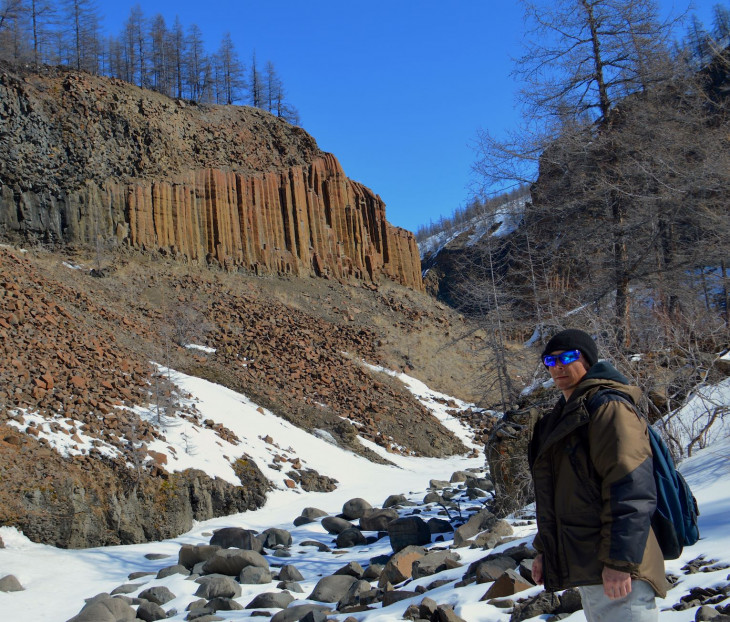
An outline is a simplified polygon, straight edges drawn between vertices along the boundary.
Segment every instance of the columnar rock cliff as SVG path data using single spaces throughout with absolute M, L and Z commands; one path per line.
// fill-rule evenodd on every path
M 164 252 L 194 262 L 216 262 L 229 269 L 240 267 L 260 273 L 329 276 L 377 281 L 385 276 L 411 288 L 422 289 L 418 249 L 411 233 L 386 223 L 384 202 L 368 188 L 347 178 L 335 157 L 319 150 L 310 135 L 260 110 L 239 107 L 195 106 L 114 80 L 59 70 L 19 75 L 6 66 L 0 77 L 0 162 L 0 234 L 29 236 L 70 244 L 92 244 L 111 240 L 137 248 Z

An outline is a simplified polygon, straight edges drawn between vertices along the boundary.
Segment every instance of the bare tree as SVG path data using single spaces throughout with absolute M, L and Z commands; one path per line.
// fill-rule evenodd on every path
M 186 55 L 185 59 L 186 77 L 190 98 L 195 101 L 201 100 L 205 87 L 205 83 L 206 73 L 205 69 L 207 60 L 203 44 L 202 32 L 197 24 L 193 24 L 189 27 L 186 39 Z
M 171 95 L 173 86 L 172 79 L 173 74 L 172 63 L 172 51 L 170 43 L 170 36 L 164 18 L 161 14 L 157 14 L 151 21 L 149 32 L 150 54 L 150 87 L 155 90 L 166 94 Z
M 250 101 L 252 106 L 261 108 L 264 104 L 264 87 L 263 82 L 257 62 L 255 50 L 252 55 L 252 60 L 249 75 Z
M 55 5 L 48 0 L 29 0 L 28 8 L 31 25 L 31 30 L 33 53 L 33 62 L 36 66 L 42 63 L 44 59 L 44 49 L 50 43 L 48 42 L 50 28 L 56 15 Z
M 98 61 L 101 45 L 98 10 L 95 0 L 64 0 L 64 23 L 70 36 L 73 66 L 78 70 L 83 69 L 95 73 L 98 69 Z
M 658 21 L 655 4 L 650 0 L 562 0 L 557 3 L 524 3 L 530 29 L 526 54 L 517 61 L 515 74 L 525 82 L 520 96 L 524 107 L 526 132 L 505 141 L 497 141 L 485 131 L 479 135 L 480 158 L 476 167 L 487 183 L 525 183 L 540 171 L 541 179 L 551 178 L 552 185 L 570 186 L 576 200 L 572 206 L 560 205 L 560 211 L 536 215 L 539 222 L 568 223 L 581 214 L 601 224 L 602 258 L 610 257 L 610 265 L 603 266 L 602 273 L 610 276 L 610 290 L 613 294 L 614 329 L 619 340 L 627 344 L 630 337 L 629 314 L 631 280 L 634 274 L 634 259 L 630 256 L 629 213 L 633 206 L 631 194 L 622 189 L 621 159 L 617 154 L 625 148 L 618 144 L 614 127 L 623 124 L 625 117 L 616 107 L 630 96 L 637 96 L 675 78 L 675 64 L 670 61 L 667 43 L 672 23 Z M 591 278 L 591 262 L 583 262 L 582 269 L 573 271 L 573 277 Z M 538 209 L 551 209 L 544 202 L 546 195 L 537 192 Z
M 234 45 L 231 37 L 230 32 L 226 32 L 222 40 L 216 56 L 220 80 L 222 99 L 219 103 L 232 104 L 241 99 L 242 91 L 245 85 L 244 74 L 244 69 Z
M 283 84 L 275 69 L 273 62 L 267 60 L 264 73 L 264 86 L 263 90 L 266 109 L 277 116 L 295 125 L 300 123 L 299 114 L 297 110 L 286 101 L 285 92 Z
M 131 81 L 142 87 L 149 87 L 148 66 L 148 46 L 146 20 L 140 5 L 136 4 L 131 8 L 129 16 L 124 25 L 124 36 L 129 56 L 129 62 L 131 70 Z

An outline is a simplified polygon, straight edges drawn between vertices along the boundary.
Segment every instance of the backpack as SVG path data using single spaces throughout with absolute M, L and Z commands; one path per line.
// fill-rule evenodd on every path
M 700 537 L 698 526 L 699 509 L 696 500 L 683 476 L 677 471 L 671 455 L 661 436 L 647 423 L 651 448 L 653 456 L 653 469 L 657 492 L 657 506 L 651 522 L 653 530 L 661 548 L 665 560 L 677 559 L 681 554 L 684 546 L 690 546 L 696 543 Z M 603 404 L 609 401 L 620 401 L 625 403 L 639 416 L 646 419 L 629 396 L 615 389 L 600 389 L 585 405 L 590 416 Z

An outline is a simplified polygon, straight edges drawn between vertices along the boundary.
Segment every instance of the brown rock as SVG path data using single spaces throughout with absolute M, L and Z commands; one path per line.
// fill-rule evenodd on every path
M 417 546 L 408 546 L 392 556 L 385 566 L 381 575 L 378 581 L 378 586 L 383 587 L 388 583 L 395 585 L 411 577 L 413 563 L 417 560 L 423 558 L 427 552 L 423 547 Z
M 524 590 L 534 587 L 534 585 L 526 581 L 519 573 L 514 570 L 507 570 L 495 581 L 480 600 L 484 601 L 494 598 L 503 598 L 517 593 Z

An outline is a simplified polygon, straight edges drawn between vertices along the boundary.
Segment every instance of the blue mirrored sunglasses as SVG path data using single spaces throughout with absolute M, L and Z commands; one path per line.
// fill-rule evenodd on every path
M 543 362 L 545 366 L 552 367 L 556 365 L 559 360 L 562 365 L 567 365 L 576 361 L 580 358 L 580 350 L 571 350 L 555 355 L 547 355 L 543 356 Z

